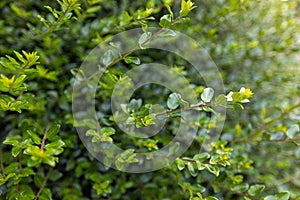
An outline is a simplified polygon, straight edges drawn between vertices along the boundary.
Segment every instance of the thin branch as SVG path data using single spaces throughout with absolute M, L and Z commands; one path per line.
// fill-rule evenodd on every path
M 12 73 L 15 74 L 19 74 L 19 73 L 24 71 L 25 68 L 29 65 L 29 61 L 27 61 L 23 66 L 14 72 Z
M 184 157 L 179 159 L 189 162 L 193 162 L 192 163 L 196 162 L 196 160 L 190 158 L 186 158 Z M 200 163 L 206 164 L 210 164 L 210 162 L 208 161 L 204 161 L 206 162 L 202 162 Z
M 216 104 L 197 104 L 199 105 L 189 106 L 191 107 L 180 109 L 182 108 L 172 110 L 164 111 L 166 112 L 159 113 L 155 115 L 156 117 L 159 116 L 166 115 L 179 112 L 184 111 L 192 110 L 198 108 L 206 107 L 210 107 L 217 106 Z
M 165 28 L 160 28 L 160 29 L 145 41 L 141 44 L 140 44 L 136 47 L 135 47 L 124 54 L 122 55 L 120 55 L 120 57 L 116 59 L 107 66 L 105 67 L 108 68 L 114 65 L 125 58 L 126 57 L 136 51 L 142 48 L 139 47 L 142 46 L 149 42 L 159 35 L 164 29 L 165 31 Z M 98 75 L 98 73 L 95 73 L 89 77 L 85 78 L 84 82 L 85 81 L 88 81 L 92 79 L 94 77 Z M 176 23 L 179 19 L 181 19 L 182 18 L 178 17 L 172 21 L 171 24 L 172 25 Z
M 113 33 L 118 30 L 129 26 L 134 25 L 137 23 L 138 24 L 139 22 L 144 20 L 148 18 L 150 16 L 142 18 L 141 18 L 135 21 L 134 19 L 123 25 L 116 26 L 109 30 L 101 33 L 100 35 L 102 36 Z M 165 5 L 161 5 L 155 8 L 154 7 L 154 11 L 156 9 L 161 9 L 165 7 Z
M 44 32 L 36 36 L 35 39 L 39 39 L 48 34 L 54 31 L 54 29 L 58 26 L 60 22 L 66 15 L 68 13 L 71 6 L 71 4 L 69 4 L 66 8 L 62 15 L 56 20 L 54 24 L 52 24 L 50 28 L 49 28 Z
M 276 121 L 281 119 L 287 115 L 292 111 L 298 108 L 299 106 L 300 108 L 300 102 L 295 105 L 284 111 L 281 115 L 276 118 L 275 118 L 270 121 L 264 123 L 266 124 L 270 124 Z
M 38 200 L 39 197 L 41 193 L 45 187 L 48 180 L 51 172 L 52 172 L 53 168 L 50 168 L 41 186 L 39 190 L 35 196 L 34 200 Z
M 45 131 L 44 134 L 41 144 L 41 145 L 40 149 L 43 150 L 44 150 L 45 142 L 47 137 L 48 129 L 49 131 L 49 126 L 48 126 Z

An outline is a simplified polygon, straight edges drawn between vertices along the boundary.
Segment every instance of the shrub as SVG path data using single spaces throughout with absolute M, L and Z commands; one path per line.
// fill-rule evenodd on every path
M 30 0 L 26 1 L 0 1 L 1 17 L 0 22 L 1 48 L 0 71 L 0 114 L 1 118 L 0 181 L 0 199 L 204 199 L 299 199 L 299 114 L 299 70 L 296 66 L 299 46 L 297 1 L 279 1 L 217 0 L 192 2 L 188 0 L 113 1 L 91 0 L 61 0 L 46 3 Z M 204 50 L 199 58 L 191 54 L 190 59 L 186 60 L 172 52 L 148 48 L 153 43 L 166 47 L 173 47 L 180 32 L 187 34 L 199 43 Z M 168 88 L 152 83 L 139 86 L 126 103 L 119 103 L 128 96 L 135 75 L 126 72 L 143 73 L 144 80 L 169 80 L 173 84 Z M 95 57 L 107 68 L 98 67 L 102 75 L 99 81 L 93 78 L 93 71 L 84 67 L 87 62 L 94 62 L 91 51 L 100 44 L 105 44 L 103 54 Z M 141 28 L 136 35 L 122 39 L 129 44 L 135 43 L 138 47 L 122 55 L 123 47 L 114 41 L 115 34 L 123 33 L 133 28 Z M 192 65 L 194 59 L 206 66 L 217 65 L 221 73 L 201 72 L 202 78 Z M 201 47 L 194 43 L 188 44 L 183 42 L 179 48 L 184 55 Z M 150 159 L 155 160 L 154 164 L 139 174 L 125 172 L 141 172 L 135 168 Z M 207 84 L 224 79 L 225 91 Z M 120 124 L 136 131 L 135 135 L 125 134 Z M 171 143 L 170 147 L 161 154 L 147 154 L 158 150 Z M 89 111 L 82 105 L 91 105 L 95 112 L 91 119 Z M 123 149 L 122 153 L 112 150 L 112 144 Z M 163 65 L 150 65 L 158 62 L 170 67 L 165 71 Z M 153 135 L 154 130 L 162 125 L 159 134 Z M 118 112 L 111 112 L 113 104 L 119 108 Z M 173 156 L 187 148 L 183 155 Z M 174 142 L 172 138 L 179 136 L 181 140 Z M 223 127 L 225 109 L 228 113 Z M 196 130 L 195 134 L 190 134 L 191 130 Z M 118 97 L 111 100 L 112 94 Z M 221 136 L 217 131 L 222 128 Z

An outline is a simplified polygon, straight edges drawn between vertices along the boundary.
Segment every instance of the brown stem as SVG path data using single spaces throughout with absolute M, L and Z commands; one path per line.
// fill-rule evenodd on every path
M 12 73 L 17 74 L 18 74 L 23 71 L 24 71 L 25 68 L 29 65 L 29 61 L 27 61 L 21 68 L 14 72 Z
M 49 130 L 49 126 L 48 126 L 45 131 L 44 134 L 41 144 L 41 145 L 40 149 L 43 150 L 44 150 L 45 143 L 48 131 Z
M 53 168 L 50 168 L 41 186 L 39 190 L 36 195 L 35 194 L 34 200 L 38 200 L 39 197 L 41 193 L 45 187 L 48 180 L 51 172 L 52 172 Z
M 176 113 L 178 112 L 192 110 L 198 108 L 205 107 L 209 107 L 218 106 L 215 104 L 197 104 L 199 105 L 189 106 L 191 107 L 180 109 L 182 108 L 172 110 L 164 111 L 166 112 L 159 113 L 154 116 L 158 117 L 157 116 L 167 115 L 172 113 Z
M 189 162 L 193 162 L 191 163 L 196 162 L 196 160 L 189 158 L 181 158 L 179 159 Z M 204 161 L 206 162 L 202 162 L 200 163 L 206 164 L 210 164 L 210 162 L 208 161 Z

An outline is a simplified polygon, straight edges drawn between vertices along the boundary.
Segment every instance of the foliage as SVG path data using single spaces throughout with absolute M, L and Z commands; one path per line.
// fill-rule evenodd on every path
M 0 1 L 0 47 L 1 51 L 0 66 L 0 128 L 1 132 L 0 159 L 0 199 L 191 199 L 195 200 L 228 199 L 274 199 L 278 200 L 299 199 L 300 176 L 299 165 L 299 127 L 300 105 L 299 68 L 296 64 L 299 47 L 299 25 L 298 2 L 294 1 L 206 0 L 195 1 L 187 0 L 114 1 L 94 0 L 59 0 L 55 2 L 21 1 Z M 186 119 L 186 123 L 199 129 L 192 146 L 171 165 L 161 170 L 137 175 L 123 172 L 109 168 L 95 159 L 84 147 L 76 131 L 71 109 L 73 85 L 80 66 L 91 49 L 119 32 L 141 26 L 145 33 L 136 40 L 140 48 L 116 60 L 112 60 L 114 51 L 109 51 L 102 63 L 111 65 L 101 78 L 96 95 L 96 108 L 101 130 L 89 129 L 86 133 L 96 145 L 98 142 L 113 143 L 126 150 L 113 162 L 105 165 L 113 164 L 119 169 L 138 161 L 135 154 L 139 151 L 148 152 L 154 151 L 168 144 L 175 135 L 175 131 L 182 118 L 181 110 L 200 113 L 200 121 L 194 124 Z M 117 82 L 126 80 L 125 72 L 147 62 L 151 63 L 159 60 L 189 80 L 198 100 L 197 104 L 191 104 L 180 94 L 150 83 L 137 90 L 128 104 L 120 106 L 129 117 L 123 120 L 137 128 L 151 127 L 166 119 L 165 127 L 161 134 L 148 138 L 136 138 L 121 133 L 111 113 L 110 97 Z M 206 87 L 205 82 L 186 66 L 190 64 L 164 52 L 146 51 L 144 46 L 154 36 L 148 34 L 147 29 L 152 26 L 176 30 L 188 34 L 198 41 L 214 60 L 221 71 L 227 92 L 217 95 L 214 88 Z M 219 107 L 225 107 L 229 111 L 221 137 L 208 145 L 204 151 L 199 152 L 201 145 L 210 141 L 210 132 L 217 123 L 209 117 L 217 113 Z M 178 151 L 174 144 L 173 152 Z M 157 104 L 164 106 L 158 109 Z M 85 124 L 93 123 L 87 120 Z

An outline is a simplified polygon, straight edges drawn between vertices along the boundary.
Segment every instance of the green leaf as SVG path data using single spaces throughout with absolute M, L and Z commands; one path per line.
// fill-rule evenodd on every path
M 42 162 L 43 160 L 43 163 L 50 165 L 51 167 L 55 167 L 56 163 L 58 163 L 58 158 L 56 157 L 51 156 L 49 157 L 43 158 Z
M 60 155 L 58 154 L 62 153 L 63 149 L 60 147 L 62 147 L 66 144 L 61 140 L 57 140 L 55 141 L 50 143 L 44 146 L 46 147 L 44 147 L 46 150 L 46 154 L 49 155 Z
M 38 135 L 31 130 L 27 130 L 27 134 L 28 133 L 35 144 L 40 145 L 42 140 Z
M 217 105 L 221 105 L 226 104 L 227 100 L 227 99 L 224 94 L 221 94 L 217 96 L 216 99 L 216 103 Z
M 52 13 L 55 18 L 59 18 L 59 12 L 55 9 L 54 9 L 49 6 L 43 6 L 46 8 Z
M 204 200 L 218 200 L 218 198 L 211 196 L 204 198 Z
M 48 70 L 39 65 L 37 65 L 36 67 L 37 73 L 38 71 L 39 76 L 45 78 L 49 80 L 56 81 L 57 79 L 57 73 L 56 71 L 48 72 Z
M 196 164 L 199 171 L 202 170 L 206 169 L 205 168 L 205 164 L 201 163 L 200 161 L 196 161 Z
M 102 6 L 97 5 L 92 7 L 91 7 L 85 11 L 88 13 L 94 13 L 98 11 L 101 7 Z
M 163 28 L 166 28 L 170 26 L 172 21 L 172 17 L 171 14 L 167 14 L 167 15 L 162 16 L 160 19 L 159 25 Z
M 63 174 L 57 170 L 52 170 L 49 176 L 49 180 L 54 181 L 56 181 L 63 176 Z
M 120 16 L 120 26 L 121 26 L 125 25 L 129 23 L 131 19 L 130 14 L 129 16 L 128 12 L 124 11 Z
M 197 175 L 197 167 L 194 166 L 193 162 L 187 162 L 187 166 L 188 170 L 193 177 L 196 177 Z
M 35 186 L 40 187 L 41 187 L 42 183 L 43 185 L 44 180 L 44 176 L 40 173 L 36 174 L 35 174 L 34 178 L 34 182 Z
M 178 157 L 175 161 L 178 169 L 181 171 L 185 168 L 185 164 L 183 160 L 179 158 Z
M 52 193 L 50 189 L 48 188 L 44 188 L 42 191 L 40 197 L 39 195 L 39 200 L 52 200 Z
M 181 5 L 180 16 L 181 18 L 187 16 L 190 11 L 197 7 L 198 6 L 194 6 L 193 7 L 194 3 L 190 1 L 192 0 L 186 0 L 188 1 L 183 0 L 181 1 Z
M 152 108 L 152 104 L 144 104 L 146 105 L 142 106 L 139 112 L 139 116 L 143 118 L 147 116 L 151 113 Z
M 180 148 L 180 143 L 178 142 L 174 142 L 176 143 L 172 143 L 169 149 L 168 156 L 176 155 L 176 154 Z
M 26 59 L 22 56 L 23 55 L 16 51 L 13 51 L 17 57 L 22 63 L 26 63 Z
M 93 185 L 93 189 L 95 189 L 97 194 L 98 195 L 102 195 L 111 193 L 110 181 L 108 180 L 106 180 L 106 181 L 98 183 L 96 183 Z
M 269 195 L 265 197 L 264 196 L 263 200 L 278 200 L 278 198 L 274 195 Z
M 57 135 L 60 129 L 61 125 L 59 124 L 52 124 L 48 130 L 48 131 L 46 136 L 48 140 L 52 141 L 58 139 Z
M 207 103 L 211 101 L 213 97 L 214 93 L 214 90 L 211 88 L 205 88 L 201 94 L 201 99 L 205 102 Z
M 19 188 L 18 195 L 19 193 L 19 197 L 16 199 L 33 199 L 35 195 L 33 191 L 29 185 L 21 185 Z
M 243 184 L 239 184 L 232 187 L 231 190 L 235 192 L 240 192 L 238 193 L 245 192 L 247 189 L 248 191 L 249 185 L 248 183 L 241 183 Z
M 19 147 L 22 140 L 21 136 L 17 135 L 18 136 L 9 136 L 2 142 L 5 144 Z
M 167 103 L 168 108 L 172 110 L 177 108 L 180 104 L 180 94 L 176 93 L 171 93 L 168 98 Z
M 163 0 L 163 3 L 165 7 L 166 7 L 172 18 L 173 20 L 174 16 L 174 15 L 171 9 L 171 7 L 173 3 L 174 0 Z
M 110 136 L 114 134 L 116 133 L 114 132 L 116 132 L 114 128 L 110 127 L 102 127 L 101 130 L 101 134 L 104 136 Z
M 113 62 L 116 57 L 114 55 L 114 51 L 110 49 L 109 51 L 108 49 L 108 51 L 104 53 L 103 57 L 102 62 L 105 66 L 107 66 Z
M 171 6 L 172 5 L 174 0 L 162 0 L 164 5 L 167 6 Z
M 132 99 L 128 105 L 127 106 L 127 110 L 129 113 L 133 111 L 136 112 L 138 112 L 139 109 L 142 105 L 142 99 L 139 99 L 135 100 L 137 99 Z
M 23 149 L 19 147 L 13 147 L 12 150 L 12 155 L 15 157 L 19 155 Z
M 138 43 L 141 49 L 143 49 L 143 47 L 142 46 L 147 44 L 149 41 L 152 35 L 152 33 L 150 32 L 147 32 L 143 33 L 140 37 L 138 41 Z
M 206 164 L 205 165 L 205 166 L 209 172 L 210 172 L 216 176 L 219 176 L 220 169 L 218 169 L 220 168 L 214 165 Z
M 15 76 L 14 76 L 10 79 L 3 74 L 0 74 L 0 91 L 7 92 L 8 92 L 12 89 L 10 88 L 15 78 Z
M 265 185 L 255 184 L 257 185 L 253 185 L 249 188 L 248 193 L 248 194 L 252 196 L 256 196 L 260 193 L 265 189 Z
M 279 200 L 289 200 L 290 195 L 289 192 L 285 191 L 287 192 L 282 192 L 276 195 L 276 196 L 278 199 Z
M 135 150 L 133 149 L 128 149 L 126 150 L 120 154 L 118 155 L 125 160 L 126 159 L 131 155 L 133 154 Z
M 300 131 L 299 126 L 298 124 L 295 124 L 291 126 L 286 132 L 286 133 L 289 139 L 290 138 L 294 138 L 295 135 Z
M 124 60 L 127 64 L 131 64 L 132 63 L 138 65 L 141 63 L 139 58 L 137 57 L 133 57 L 127 56 L 127 58 L 126 56 Z
M 34 175 L 36 173 L 32 170 L 34 169 L 28 168 L 23 168 L 22 173 L 22 177 L 26 177 L 32 175 Z
M 36 146 L 30 145 L 32 146 L 27 147 L 24 152 L 26 154 L 32 155 L 33 156 L 37 158 L 42 158 L 46 157 L 46 156 L 45 152 L 38 147 Z
M 210 159 L 210 154 L 206 152 L 205 152 L 198 154 L 194 155 L 193 159 L 201 162 L 206 161 L 209 157 Z

